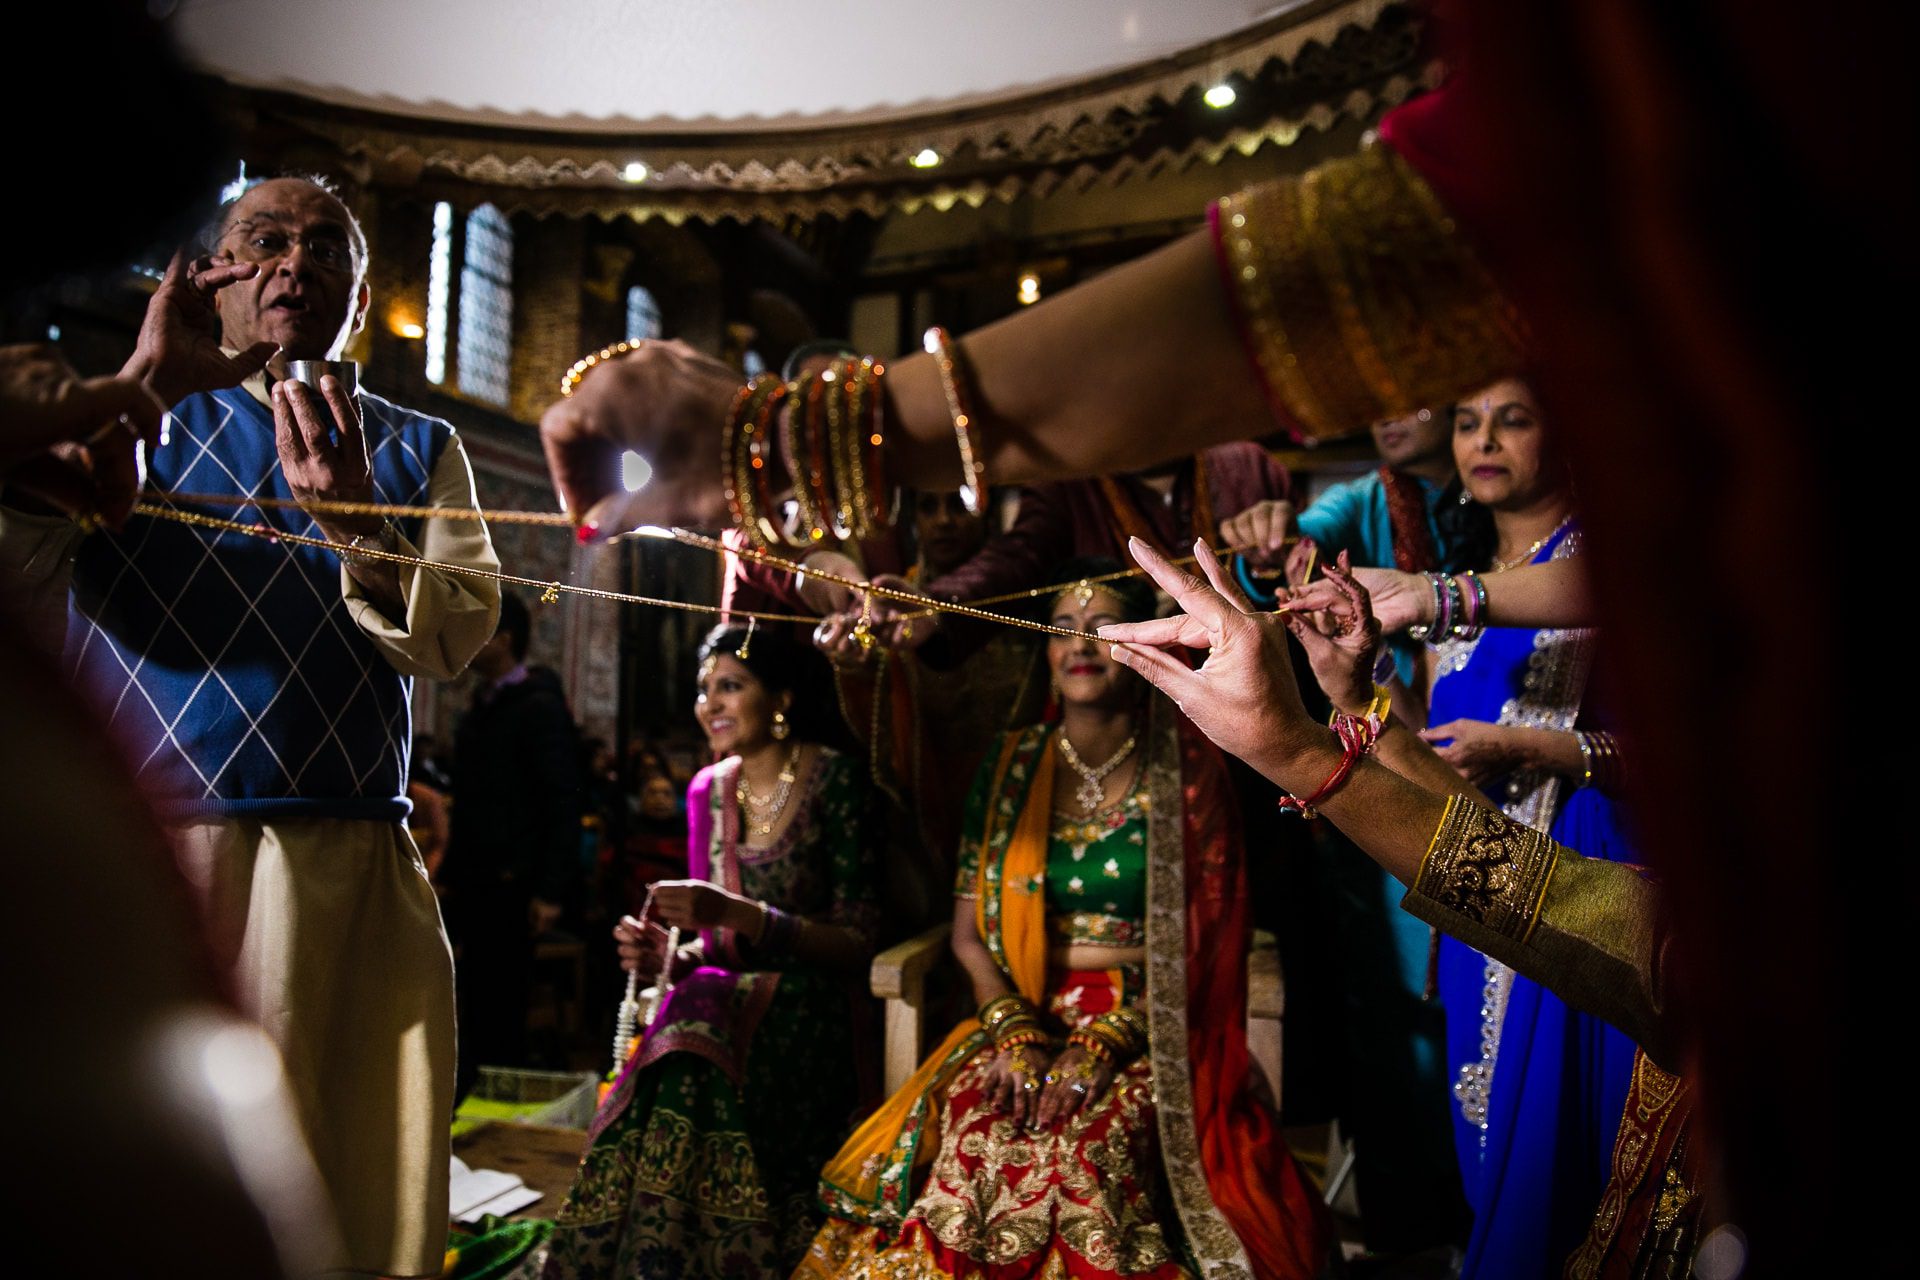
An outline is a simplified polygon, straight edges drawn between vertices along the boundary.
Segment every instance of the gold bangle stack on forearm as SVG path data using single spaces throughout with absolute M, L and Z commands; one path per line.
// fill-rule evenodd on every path
M 1081 1048 L 1091 1057 L 1117 1069 L 1145 1053 L 1148 1046 L 1147 1024 L 1144 1016 L 1134 1009 L 1123 1007 L 1101 1015 L 1069 1035 L 1067 1044 Z
M 720 469 L 729 515 L 757 547 L 805 548 L 828 540 L 864 540 L 891 530 L 898 516 L 900 494 L 887 480 L 883 364 L 867 357 L 836 359 L 827 370 L 787 383 L 769 374 L 755 377 L 736 395 L 722 427 Z M 935 355 L 960 454 L 963 501 L 971 514 L 984 514 L 987 490 L 982 453 L 976 442 L 975 391 L 957 346 L 938 327 L 927 334 L 928 349 Z M 586 374 L 599 365 L 617 360 L 645 344 L 625 341 L 589 354 L 569 368 L 560 383 L 563 397 L 571 397 Z M 790 524 L 778 508 L 776 478 L 782 466 L 791 484 L 796 515 Z
M 1609 795 L 1616 795 L 1620 792 L 1624 774 L 1624 767 L 1615 736 L 1609 731 L 1578 731 L 1574 734 L 1581 754 L 1584 772 L 1580 785 L 1584 787 L 1592 786 Z
M 755 379 L 736 397 L 723 428 L 721 466 L 731 516 L 758 546 L 809 547 L 831 539 L 842 541 L 870 538 L 891 528 L 899 504 L 887 484 L 884 464 L 881 381 L 886 368 L 869 358 L 837 360 L 826 370 L 786 384 L 768 374 Z M 795 519 L 791 526 L 774 507 L 776 463 L 784 468 L 794 495 Z

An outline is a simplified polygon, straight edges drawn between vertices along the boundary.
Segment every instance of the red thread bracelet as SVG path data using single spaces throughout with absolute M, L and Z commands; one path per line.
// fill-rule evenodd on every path
M 1360 757 L 1371 752 L 1377 740 L 1380 726 L 1377 720 L 1344 714 L 1335 717 L 1331 726 L 1343 749 L 1342 758 L 1324 783 L 1310 796 L 1303 800 L 1291 794 L 1283 794 L 1277 803 L 1283 812 L 1298 812 L 1304 819 L 1318 818 L 1317 807 L 1347 780 Z

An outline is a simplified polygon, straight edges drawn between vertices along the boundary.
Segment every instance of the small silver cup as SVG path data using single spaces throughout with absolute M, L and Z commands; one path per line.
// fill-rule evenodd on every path
M 288 380 L 302 382 L 312 391 L 319 408 L 337 436 L 339 426 L 320 386 L 321 378 L 328 374 L 333 375 L 350 401 L 357 396 L 358 363 L 354 361 L 312 360 L 288 361 Z

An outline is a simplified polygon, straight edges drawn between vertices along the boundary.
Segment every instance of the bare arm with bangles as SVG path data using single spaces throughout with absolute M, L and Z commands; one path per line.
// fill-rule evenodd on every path
M 894 360 L 870 400 L 879 405 L 871 470 L 884 469 L 894 481 L 922 488 L 1025 483 L 1138 468 L 1281 427 L 1301 437 L 1330 438 L 1469 390 L 1523 367 L 1520 323 L 1433 190 L 1389 145 L 1369 145 L 1305 174 L 1280 178 L 1214 203 L 1203 229 L 968 335 L 957 363 L 942 353 Z M 729 518 L 722 486 L 749 474 L 722 475 L 714 443 L 740 381 L 734 370 L 680 343 L 620 344 L 581 359 L 562 381 L 562 400 L 542 415 L 542 435 L 559 499 L 587 535 L 642 524 L 717 524 Z M 754 484 L 780 480 L 782 440 L 792 422 L 824 400 L 825 375 L 810 389 L 794 383 L 755 443 Z M 635 449 L 652 465 L 652 481 L 620 501 L 620 450 Z M 805 467 L 822 492 L 842 482 L 814 451 Z M 1447 344 L 1435 344 L 1423 325 L 1437 313 L 1455 317 Z M 955 392 L 954 362 L 969 370 L 964 395 Z M 811 502 L 804 483 L 793 490 L 803 508 Z
M 1597 619 L 1585 570 L 1578 558 L 1566 558 L 1478 576 L 1485 589 L 1486 624 L 1515 627 L 1578 627 L 1596 625 Z M 1412 626 L 1431 626 L 1436 612 L 1428 575 L 1377 568 L 1356 568 L 1353 574 L 1370 593 L 1374 612 L 1386 632 L 1394 633 Z
M 977 435 L 986 472 L 997 485 L 1145 466 L 1263 429 L 1273 412 L 1250 371 L 1204 230 L 968 335 L 964 346 L 986 422 Z M 542 417 L 542 436 L 562 507 L 606 531 L 650 523 L 713 527 L 727 523 L 717 464 L 717 430 L 741 381 L 734 369 L 679 342 L 655 342 L 597 366 Z M 953 489 L 961 479 L 954 430 L 934 359 L 918 354 L 887 363 L 887 469 L 896 480 L 914 487 Z M 621 493 L 619 453 L 629 447 L 650 459 L 653 479 L 637 495 Z

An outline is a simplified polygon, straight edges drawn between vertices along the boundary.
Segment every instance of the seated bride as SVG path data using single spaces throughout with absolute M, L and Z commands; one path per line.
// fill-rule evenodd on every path
M 1245 1035 L 1248 911 L 1238 811 L 1220 754 L 1167 703 L 1091 638 L 1052 636 L 1046 653 L 1062 718 L 1005 734 L 988 756 L 969 796 L 956 893 L 953 946 L 979 1005 L 825 1168 L 821 1191 L 829 1214 L 795 1278 L 857 1277 L 1254 1276 L 1266 1280 L 1301 1280 L 1322 1272 L 1327 1238 L 1321 1207 L 1283 1144 L 1274 1114 L 1253 1096 Z M 1153 596 L 1137 579 L 1090 582 L 1120 565 L 1083 560 L 1052 603 L 1051 622 L 1078 631 L 1151 616 Z

